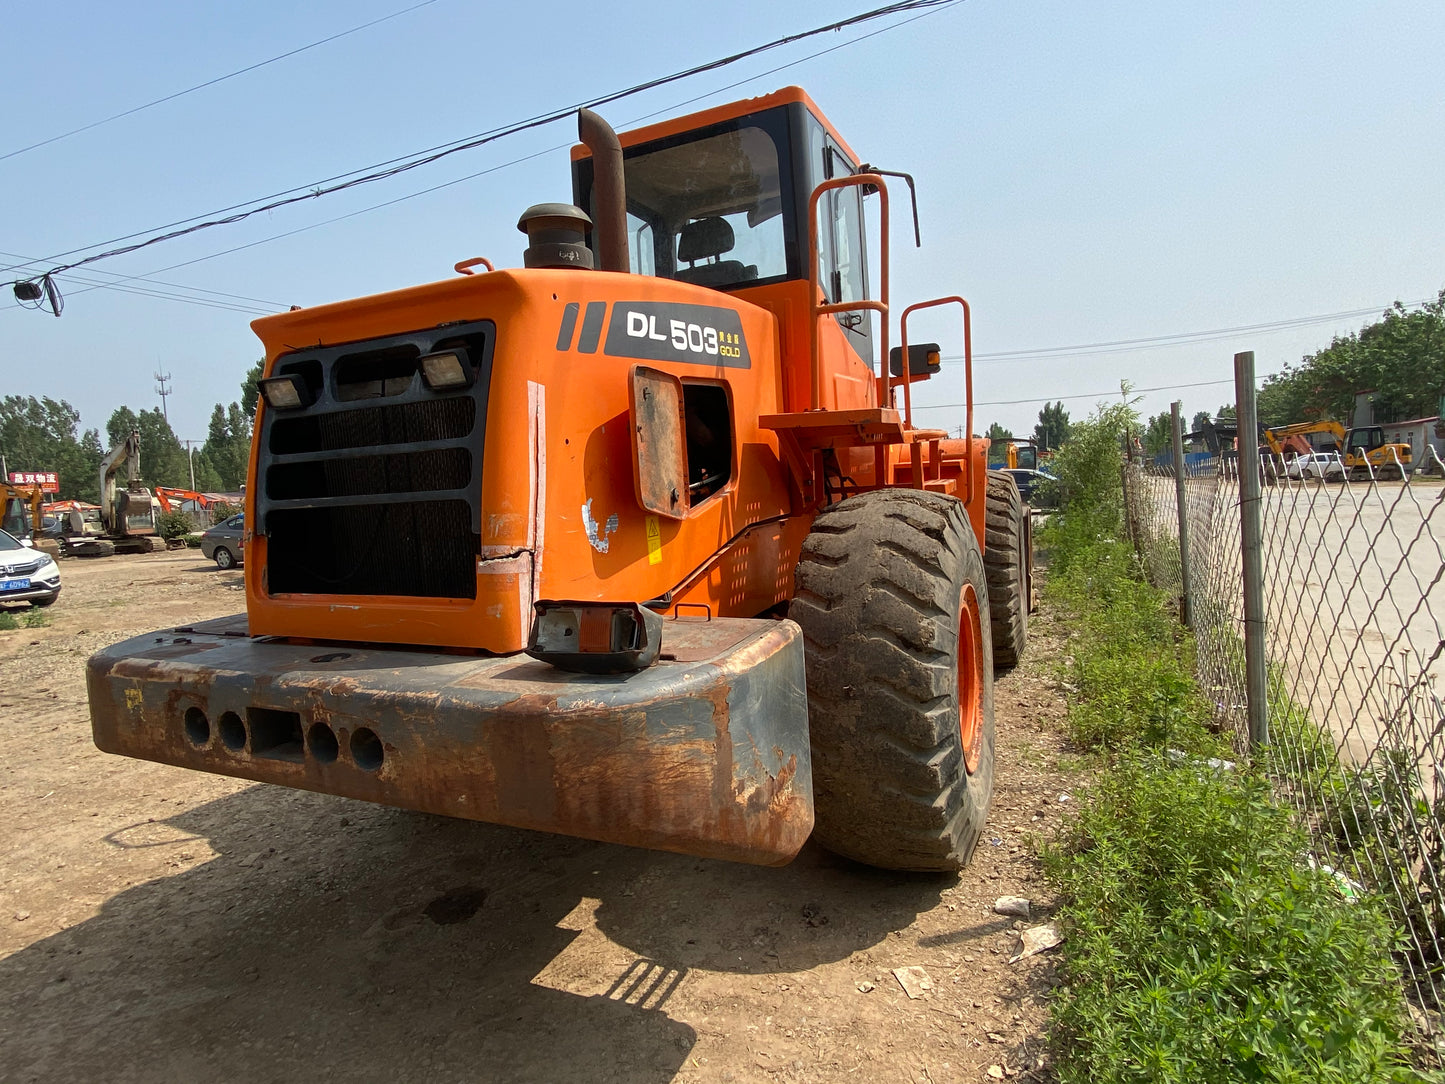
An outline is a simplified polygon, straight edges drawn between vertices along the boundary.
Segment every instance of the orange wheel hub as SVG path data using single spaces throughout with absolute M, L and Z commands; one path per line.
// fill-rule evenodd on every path
M 960 735 L 966 769 L 971 774 L 978 768 L 983 735 L 982 717 L 983 663 L 981 621 L 977 596 L 972 586 L 966 584 L 961 595 L 957 657 L 958 672 L 957 677 Z

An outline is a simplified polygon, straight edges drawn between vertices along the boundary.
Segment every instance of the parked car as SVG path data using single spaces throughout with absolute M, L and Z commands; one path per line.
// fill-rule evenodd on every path
M 1286 463 L 1285 474 L 1292 479 L 1324 479 L 1343 476 L 1344 472 L 1343 464 L 1338 453 L 1324 452 L 1297 455 Z
M 1013 468 L 1004 470 L 1014 478 L 1024 502 L 1037 507 L 1051 506 L 1054 502 L 1052 495 L 1038 491 L 1048 483 L 1057 482 L 1056 477 L 1042 470 L 1023 468 Z
M 34 548 L 28 539 L 23 541 L 0 529 L 0 602 L 26 602 L 35 607 L 49 606 L 58 598 L 61 590 L 59 566 L 50 555 Z
M 204 556 L 215 561 L 220 569 L 230 569 L 242 563 L 243 555 L 242 537 L 244 524 L 244 513 L 239 513 L 206 530 L 201 536 L 201 549 Z

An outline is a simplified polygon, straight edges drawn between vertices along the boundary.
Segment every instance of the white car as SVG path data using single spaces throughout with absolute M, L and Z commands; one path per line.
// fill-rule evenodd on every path
M 28 539 L 23 541 L 0 529 L 0 603 L 24 601 L 35 607 L 49 606 L 58 598 L 61 590 L 59 565 L 47 554 L 34 548 Z
M 1318 452 L 1307 455 L 1300 454 L 1288 461 L 1285 472 L 1287 477 L 1294 479 L 1324 479 L 1334 477 L 1342 477 L 1344 472 L 1342 462 L 1338 453 Z

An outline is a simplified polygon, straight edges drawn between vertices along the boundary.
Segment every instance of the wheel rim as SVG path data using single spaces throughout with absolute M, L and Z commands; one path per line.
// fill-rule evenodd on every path
M 983 669 L 981 621 L 977 597 L 971 584 L 965 584 L 961 597 L 957 660 L 957 671 L 960 735 L 966 769 L 970 775 L 977 769 L 980 759 L 982 743 L 982 707 Z

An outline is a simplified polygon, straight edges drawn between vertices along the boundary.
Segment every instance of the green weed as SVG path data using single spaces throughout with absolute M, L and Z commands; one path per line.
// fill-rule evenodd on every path
M 1345 904 L 1333 877 L 1301 865 L 1307 842 L 1290 813 L 1272 802 L 1267 784 L 1244 773 L 1221 772 L 1152 756 L 1123 759 L 1093 787 L 1078 816 L 1043 854 L 1047 873 L 1068 899 L 1061 916 L 1069 931 L 1062 990 L 1054 1006 L 1061 1082 L 1327 1081 L 1399 1081 L 1416 1079 L 1401 1053 L 1403 1010 L 1398 974 L 1389 958 L 1394 936 L 1378 903 Z
M 1075 817 L 1042 852 L 1046 872 L 1063 900 L 1065 982 L 1052 1007 L 1058 1078 L 1065 1084 L 1209 1081 L 1387 1082 L 1423 1079 L 1407 1064 L 1402 1037 L 1406 1023 L 1399 972 L 1392 958 L 1400 930 L 1380 895 L 1347 903 L 1334 876 L 1308 867 L 1306 826 L 1273 796 L 1270 776 L 1289 756 L 1289 776 L 1346 844 L 1384 817 L 1419 811 L 1396 809 L 1410 786 L 1387 774 L 1372 782 L 1341 771 L 1326 738 L 1300 709 L 1281 701 L 1272 723 L 1282 740 L 1245 771 L 1212 770 L 1203 758 L 1226 754 L 1228 745 L 1214 730 L 1216 706 L 1195 680 L 1195 643 L 1178 625 L 1175 601 L 1148 583 L 1145 574 L 1157 555 L 1141 554 L 1125 540 L 1118 437 L 1139 420 L 1127 406 L 1114 406 L 1077 427 L 1054 461 L 1065 506 L 1043 535 L 1053 557 L 1046 593 L 1073 629 L 1062 676 L 1071 691 L 1068 727 L 1075 744 L 1103 761 L 1094 785 L 1080 792 Z

